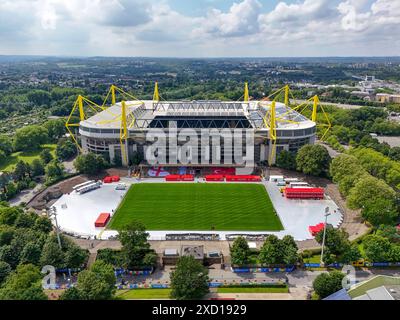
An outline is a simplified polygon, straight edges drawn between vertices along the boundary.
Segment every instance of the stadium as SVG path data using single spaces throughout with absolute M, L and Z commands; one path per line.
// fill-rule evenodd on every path
M 156 83 L 153 100 L 141 101 L 119 88 L 112 86 L 102 106 L 79 95 L 66 124 L 68 131 L 82 153 L 94 153 L 102 155 L 117 166 L 125 167 L 123 176 L 108 176 L 101 180 L 92 180 L 76 185 L 54 203 L 53 208 L 57 213 L 59 225 L 62 231 L 82 238 L 112 239 L 127 225 L 133 221 L 140 221 L 145 225 L 152 240 L 191 239 L 229 240 L 240 234 L 249 237 L 264 237 L 268 234 L 291 235 L 297 240 L 311 239 L 315 229 L 323 225 L 326 209 L 333 213 L 329 222 L 336 227 L 342 222 L 343 217 L 337 205 L 325 194 L 323 189 L 289 177 L 269 175 L 267 168 L 275 163 L 276 157 L 283 149 L 295 153 L 301 146 L 314 143 L 316 139 L 318 98 L 314 97 L 304 104 L 293 108 L 289 102 L 290 87 L 286 86 L 261 101 L 250 101 L 246 83 L 242 101 L 166 101 L 160 98 Z M 180 133 L 190 131 L 191 136 L 201 136 L 205 129 L 218 132 L 241 131 L 235 139 L 241 140 L 240 151 L 252 152 L 248 157 L 253 159 L 253 167 L 248 168 L 242 164 L 233 163 L 226 155 L 234 149 L 234 142 L 218 137 L 220 158 L 210 157 L 204 162 L 204 153 L 215 151 L 215 141 L 207 136 L 200 145 L 193 145 L 197 150 L 195 162 L 183 163 L 170 161 L 176 151 L 168 141 L 165 151 L 166 157 L 155 166 L 146 159 L 147 150 L 152 145 L 147 136 L 154 132 L 160 135 L 164 132 L 173 133 L 166 139 L 179 141 Z M 312 107 L 311 120 L 301 113 L 310 103 Z M 73 122 L 75 111 L 79 111 L 79 122 Z M 116 102 L 117 92 L 124 97 L 120 102 Z M 242 131 L 251 134 L 250 140 L 243 136 Z M 111 96 L 111 107 L 106 107 L 108 97 Z M 251 140 L 251 146 L 242 147 Z
M 80 127 L 74 132 L 70 131 L 80 142 L 79 146 L 84 153 L 91 152 L 104 155 L 112 163 L 121 163 L 125 166 L 132 165 L 132 158 L 135 156 L 145 160 L 141 163 L 142 167 L 151 167 L 146 161 L 145 153 L 149 143 L 146 139 L 146 135 L 154 129 L 169 130 L 174 129 L 177 137 L 182 130 L 192 129 L 198 132 L 205 129 L 230 130 L 240 129 L 250 131 L 254 136 L 254 147 L 252 156 L 256 165 L 265 161 L 271 165 L 275 163 L 277 154 L 283 150 L 295 152 L 302 146 L 306 144 L 313 144 L 316 139 L 316 118 L 310 120 L 297 111 L 289 106 L 289 90 L 287 86 L 277 91 L 274 96 L 284 95 L 284 103 L 278 102 L 276 98 L 271 101 L 269 97 L 261 101 L 250 101 L 246 83 L 243 101 L 165 101 L 159 98 L 157 83 L 153 100 L 141 101 L 112 85 L 109 93 L 112 97 L 112 102 L 109 108 L 99 108 L 99 112 L 89 117 L 85 116 L 83 106 L 85 101 L 91 102 L 84 98 L 79 98 L 74 109 L 79 107 L 80 115 L 80 122 L 76 124 L 67 123 L 67 127 Z M 198 147 L 198 162 L 184 165 L 198 169 L 215 166 L 210 155 L 210 162 L 201 161 L 200 156 L 212 147 L 211 142 Z M 116 103 L 115 92 L 121 92 L 128 100 Z M 220 166 L 236 166 L 226 160 L 221 156 Z M 172 166 L 167 156 L 164 163 L 158 163 L 162 166 Z M 222 143 L 220 153 L 224 154 L 226 146 Z M 167 146 L 166 155 L 172 154 Z M 179 166 L 179 162 L 174 165 Z

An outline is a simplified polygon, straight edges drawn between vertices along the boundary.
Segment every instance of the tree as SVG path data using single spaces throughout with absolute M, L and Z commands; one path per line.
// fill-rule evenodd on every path
M 306 145 L 301 147 L 296 156 L 297 170 L 298 170 L 306 174 L 313 175 L 317 176 L 325 174 L 328 170 L 331 159 L 327 150 L 324 146 L 318 145 Z
M 103 157 L 92 153 L 87 153 L 89 154 L 84 154 L 80 155 L 75 159 L 74 164 L 75 167 L 78 172 L 85 174 L 93 175 L 98 173 L 102 171 L 102 170 L 106 168 L 106 163 Z
M 38 217 L 38 215 L 32 212 L 22 212 L 17 218 L 14 225 L 18 228 L 25 228 L 29 229 L 35 222 Z
M 22 211 L 20 208 L 14 207 L 4 207 L 0 208 L 0 224 L 13 225 L 15 224 L 15 222 L 19 216 L 21 213 L 22 215 Z
M 90 270 L 107 283 L 109 287 L 110 295 L 111 297 L 115 291 L 116 276 L 115 275 L 114 269 L 112 265 L 100 260 L 95 262 L 94 262 Z
M 131 268 L 140 267 L 144 266 L 144 259 L 146 255 L 150 249 L 150 245 L 147 240 L 149 234 L 145 231 L 145 227 L 141 222 L 135 221 L 125 227 L 125 229 L 120 231 L 118 237 L 122 245 L 121 253 L 123 258 L 123 263 L 126 268 Z
M 232 247 L 230 248 L 231 262 L 232 264 L 239 265 L 244 265 L 248 263 L 249 258 L 250 254 L 250 250 L 247 242 L 245 238 L 243 237 L 237 237 L 234 241 Z
M 29 175 L 30 171 L 30 167 L 28 164 L 21 160 L 19 160 L 16 165 L 13 174 L 16 180 L 19 181 L 23 180 Z
M 42 163 L 39 159 L 34 159 L 31 164 L 32 176 L 35 177 L 39 176 L 44 175 L 45 172 L 44 167 Z
M 282 238 L 281 243 L 283 261 L 282 262 L 288 265 L 290 265 L 294 264 L 298 261 L 299 257 L 298 252 L 297 254 L 298 248 L 298 247 L 293 237 L 289 235 L 287 235 Z
M 19 262 L 19 252 L 17 252 L 13 246 L 9 245 L 5 245 L 1 247 L 0 248 L 0 261 L 3 261 L 7 263 L 11 266 L 12 269 L 15 269 Z
M 47 265 L 51 265 L 55 267 L 56 268 L 60 268 L 65 267 L 64 260 L 64 254 L 55 240 L 54 237 L 48 237 L 42 249 L 42 251 L 40 259 L 40 264 L 43 266 Z
M 52 161 L 53 159 L 53 157 L 50 152 L 49 149 L 46 148 L 44 149 L 40 152 L 40 158 L 45 165 Z
M 342 229 L 335 229 L 332 225 L 328 224 L 326 228 L 325 246 L 329 249 L 330 253 L 337 255 L 341 254 L 346 250 L 347 250 L 350 245 L 347 232 Z M 322 244 L 324 231 L 322 230 L 316 234 L 315 239 L 319 244 Z
M 5 156 L 7 156 L 11 154 L 13 150 L 12 144 L 12 140 L 7 136 L 3 135 L 0 135 L 0 150 L 3 151 Z
M 15 272 L 11 273 L 5 282 L 0 290 L 0 300 L 46 300 L 47 296 L 44 294 L 43 289 L 41 284 L 42 276 L 39 270 L 39 268 L 31 264 L 27 264 L 18 266 Z
M 376 178 L 371 176 L 366 176 L 361 178 L 360 178 L 353 188 L 351 189 L 348 197 L 347 198 L 347 205 L 352 209 L 356 209 L 365 207 L 370 206 L 375 203 L 375 209 L 378 199 L 388 200 L 384 202 L 386 203 L 393 202 L 393 207 L 396 195 L 396 192 L 382 180 Z
M 56 148 L 56 153 L 57 157 L 63 160 L 67 160 L 71 158 L 77 154 L 77 148 L 75 144 L 69 139 L 65 139 L 59 141 Z
M 69 247 L 65 253 L 65 265 L 69 268 L 80 268 L 84 264 L 88 257 L 88 255 L 87 251 L 83 250 L 79 247 L 77 245 L 73 245 Z
M 361 259 L 361 257 L 362 257 L 357 245 L 352 245 L 348 247 L 345 249 L 342 255 L 341 260 L 344 263 L 349 263 L 357 261 Z
M 16 184 L 13 182 L 11 182 L 6 185 L 6 195 L 7 199 L 11 199 L 12 198 L 17 194 L 18 190 Z
M 364 238 L 363 244 L 365 255 L 367 259 L 373 262 L 384 262 L 388 261 L 390 257 L 389 255 L 391 247 L 391 244 L 389 240 L 380 236 L 376 235 L 369 235 Z
M 82 300 L 79 289 L 75 287 L 71 287 L 69 288 L 63 292 L 59 298 L 59 300 Z
M 21 253 L 20 259 L 20 263 L 23 264 L 29 264 L 38 265 L 40 260 L 41 254 L 41 248 L 39 244 L 32 242 L 30 242 L 26 244 Z
M 3 282 L 4 282 L 11 272 L 12 270 L 10 265 L 4 261 L 0 261 L 0 288 Z
M 55 120 L 50 120 L 44 123 L 44 127 L 48 130 L 48 134 L 49 138 L 53 141 L 56 141 L 64 135 L 66 130 L 65 123 L 63 119 L 53 119 Z
M 46 181 L 53 181 L 63 176 L 64 172 L 64 168 L 63 164 L 57 161 L 58 160 L 54 160 L 52 161 L 46 165 L 45 169 L 46 177 Z
M 33 228 L 34 230 L 42 232 L 46 234 L 51 233 L 49 232 L 53 229 L 52 224 L 52 223 L 49 218 L 41 216 L 37 218 L 33 226 Z
M 179 258 L 176 267 L 175 271 L 172 272 L 170 277 L 171 279 L 171 297 L 178 300 L 200 299 L 204 297 L 209 291 L 208 280 L 209 282 L 208 274 L 208 270 L 201 263 L 197 261 L 191 256 L 184 256 Z
M 394 223 L 397 219 L 399 214 L 395 204 L 393 200 L 386 199 L 380 198 L 375 198 L 377 199 L 372 199 L 364 204 L 364 207 L 362 211 L 362 217 L 370 222 L 374 226 L 378 226 L 382 224 L 390 224 Z
M 116 279 L 112 265 L 106 263 L 100 260 L 95 262 L 92 266 L 90 270 L 85 270 L 79 273 L 76 286 L 65 291 L 61 298 L 63 300 L 107 300 L 112 299 L 115 291 L 115 285 Z
M 262 264 L 277 264 L 282 263 L 282 254 L 280 244 L 280 240 L 274 235 L 269 235 L 265 240 L 260 250 L 259 255 L 259 259 Z
M 400 147 L 398 146 L 396 147 L 391 148 L 388 155 L 392 160 L 396 161 L 400 161 Z
M 323 299 L 324 298 L 342 289 L 342 281 L 345 275 L 344 274 L 336 270 L 329 273 L 323 273 L 319 275 L 314 279 L 313 284 L 314 291 L 318 294 L 319 298 Z
M 27 97 L 29 101 L 33 103 L 37 106 L 40 106 L 45 105 L 49 106 L 51 101 L 51 96 L 49 92 L 42 90 L 32 90 L 28 92 Z
M 282 169 L 295 170 L 296 168 L 296 156 L 292 153 L 288 151 L 284 150 L 278 154 L 276 162 L 277 167 L 284 168 Z
M 41 145 L 47 142 L 48 138 L 48 133 L 47 129 L 41 126 L 35 125 L 27 126 L 17 130 L 14 136 L 14 149 L 17 150 L 28 151 L 35 150 L 39 149 Z

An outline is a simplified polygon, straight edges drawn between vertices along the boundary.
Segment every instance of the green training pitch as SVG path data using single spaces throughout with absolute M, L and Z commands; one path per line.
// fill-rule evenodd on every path
M 219 231 L 278 231 L 283 229 L 281 222 L 274 209 L 272 203 L 264 186 L 260 184 L 190 183 L 139 183 L 131 186 L 109 224 L 108 229 L 120 230 L 132 221 L 140 221 L 145 225 L 147 230 L 184 230 L 209 231 L 213 229 Z

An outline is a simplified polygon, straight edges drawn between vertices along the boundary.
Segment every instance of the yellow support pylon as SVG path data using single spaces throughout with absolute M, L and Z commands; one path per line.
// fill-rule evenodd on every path
M 153 97 L 153 101 L 157 102 L 160 101 L 159 93 L 158 88 L 158 82 L 155 82 L 154 92 Z
M 285 90 L 284 100 L 284 104 L 288 107 L 289 107 L 289 85 L 286 85 L 284 90 Z
M 79 109 L 80 121 L 81 121 L 85 120 L 85 116 L 83 108 L 83 99 L 81 95 L 79 95 L 78 98 L 78 105 Z
M 277 138 L 276 123 L 276 104 L 275 100 L 273 100 L 270 107 L 270 115 L 269 132 L 269 136 L 271 143 L 272 148 L 269 153 L 269 158 L 268 160 L 269 166 L 272 166 L 275 157 L 276 151 L 276 142 Z
M 248 82 L 245 82 L 244 93 L 244 102 L 249 102 L 249 95 Z
M 120 138 L 121 154 L 123 162 L 123 164 L 128 165 L 128 159 L 126 149 L 126 144 L 128 136 L 127 122 L 127 118 L 126 105 L 125 101 L 121 101 L 121 121 Z
M 112 84 L 110 89 L 111 91 L 112 101 L 112 105 L 115 105 L 116 103 L 116 99 L 115 86 L 113 85 Z
M 313 98 L 313 104 L 312 115 L 311 120 L 314 122 L 318 121 L 317 120 L 317 110 L 319 102 L 319 99 L 317 95 L 316 94 Z

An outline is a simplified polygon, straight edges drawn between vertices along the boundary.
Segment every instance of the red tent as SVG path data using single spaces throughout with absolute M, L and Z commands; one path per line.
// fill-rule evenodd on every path
M 325 225 L 324 223 L 320 223 L 314 226 L 309 226 L 309 230 L 312 235 L 313 236 L 314 236 L 319 232 L 323 230 Z

